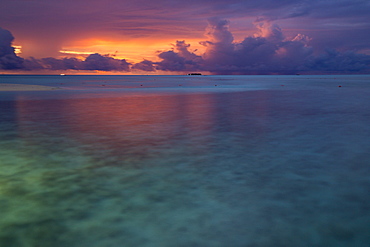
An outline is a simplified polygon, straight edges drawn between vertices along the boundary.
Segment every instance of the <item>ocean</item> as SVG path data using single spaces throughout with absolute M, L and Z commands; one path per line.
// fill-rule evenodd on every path
M 1 75 L 0 83 L 50 86 L 59 89 L 47 91 L 14 91 L 0 92 L 0 247 L 209 247 L 329 247 L 369 247 L 370 241 L 370 75 L 210 76 L 50 76 Z

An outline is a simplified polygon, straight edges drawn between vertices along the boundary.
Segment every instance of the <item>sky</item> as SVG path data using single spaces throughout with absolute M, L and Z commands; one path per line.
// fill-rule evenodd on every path
M 154 74 L 184 74 L 190 72 L 202 72 L 206 74 L 325 74 L 370 73 L 370 0 L 186 0 L 62 0 L 0 0 L 0 72 L 5 73 L 58 73 L 62 71 L 85 74 L 89 73 Z

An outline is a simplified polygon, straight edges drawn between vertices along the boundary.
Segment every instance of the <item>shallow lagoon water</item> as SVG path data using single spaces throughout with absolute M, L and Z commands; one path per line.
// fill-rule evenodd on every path
M 370 206 L 370 117 L 369 110 L 370 76 L 110 76 L 1 76 L 1 82 L 58 86 L 61 90 L 38 92 L 0 92 L 0 246 L 106 247 L 111 246 L 206 246 L 252 246 L 370 246 Z

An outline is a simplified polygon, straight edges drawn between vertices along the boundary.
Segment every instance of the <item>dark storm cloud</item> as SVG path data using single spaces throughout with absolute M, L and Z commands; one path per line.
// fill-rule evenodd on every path
M 0 28 L 0 69 L 8 70 L 15 69 L 19 69 L 23 67 L 23 59 L 15 55 L 14 48 L 11 46 L 14 39 L 13 35 L 7 30 Z

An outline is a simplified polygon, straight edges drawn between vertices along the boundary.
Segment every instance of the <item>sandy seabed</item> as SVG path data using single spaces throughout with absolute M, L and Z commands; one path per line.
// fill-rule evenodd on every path
M 56 87 L 46 86 L 34 85 L 18 84 L 0 84 L 0 91 L 46 91 L 60 89 Z

